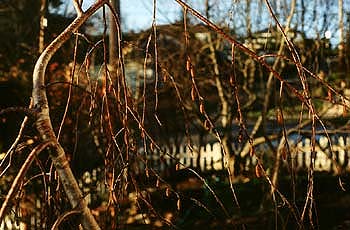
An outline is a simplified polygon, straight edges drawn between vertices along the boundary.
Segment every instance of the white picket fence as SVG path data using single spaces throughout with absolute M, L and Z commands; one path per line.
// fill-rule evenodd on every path
M 202 171 L 219 171 L 224 169 L 224 164 L 222 150 L 221 146 L 219 142 L 215 142 L 199 147 L 194 147 L 190 148 L 184 144 L 178 146 L 164 147 L 161 152 L 149 153 L 146 157 L 150 166 L 161 172 L 177 163 L 183 168 L 189 167 L 199 169 Z M 327 171 L 329 172 L 336 171 L 338 166 L 344 169 L 349 169 L 350 165 L 349 160 L 350 140 L 350 136 L 346 137 L 340 136 L 331 140 L 331 144 L 326 136 L 318 136 L 317 139 L 315 148 L 314 171 Z M 297 142 L 293 140 L 289 140 L 290 153 L 293 164 L 296 170 L 306 169 L 310 167 L 312 146 L 310 138 L 303 138 L 302 140 Z M 246 170 L 254 169 L 257 162 L 256 156 L 249 157 L 248 155 L 242 160 Z M 266 146 L 261 145 L 256 147 L 256 153 L 261 159 L 262 155 L 268 153 Z M 273 156 L 268 156 L 263 158 L 274 162 Z M 145 167 L 144 163 L 140 163 L 141 172 Z M 198 159 L 199 157 L 199 165 L 197 165 Z
M 165 147 L 160 151 L 149 152 L 144 156 L 147 160 L 147 167 L 151 167 L 161 174 L 170 169 L 174 170 L 176 165 L 180 165 L 180 168 L 190 167 L 203 172 L 212 172 L 224 170 L 224 164 L 222 156 L 222 149 L 220 143 L 216 142 L 199 147 L 188 148 L 186 144 L 175 146 Z M 315 149 L 316 151 L 314 169 L 316 171 L 338 172 L 339 168 L 346 171 L 350 171 L 350 164 L 349 160 L 350 150 L 350 136 L 340 136 L 332 139 L 331 144 L 326 136 L 318 136 Z M 93 188 L 95 194 L 107 194 L 107 189 L 103 181 L 100 177 L 104 174 L 102 169 L 95 169 L 91 172 L 85 172 L 81 180 L 79 180 L 79 185 L 82 189 L 88 203 L 92 203 L 95 198 L 92 194 L 91 188 Z M 305 170 L 310 166 L 311 160 L 311 140 L 308 138 L 304 138 L 298 142 L 291 140 L 289 141 L 291 153 L 291 161 L 296 170 Z M 30 224 L 31 228 L 28 226 L 24 227 L 24 223 L 20 222 L 20 218 L 12 212 L 0 223 L 0 230 L 41 229 L 42 225 L 37 221 L 41 218 L 36 214 L 30 217 Z M 254 170 L 257 160 L 255 156 L 251 157 L 248 154 L 244 159 L 245 171 Z M 135 162 L 139 165 L 133 168 L 138 171 L 136 174 L 141 174 L 145 172 L 146 165 L 142 162 Z M 262 156 L 266 147 L 261 146 L 257 146 L 257 155 Z M 35 205 L 37 210 L 40 210 L 40 203 L 38 199 Z M 140 149 L 140 154 L 145 154 L 144 150 Z M 273 160 L 272 157 L 267 159 Z
M 349 161 L 350 137 L 346 137 L 340 136 L 336 140 L 332 140 L 332 144 L 330 144 L 328 138 L 325 136 L 321 136 L 317 142 L 315 150 L 316 153 L 314 169 L 317 171 L 324 171 L 333 172 L 331 171 L 337 172 L 337 167 L 344 168 L 342 169 L 349 170 Z M 302 168 L 309 167 L 311 163 L 311 150 L 312 152 L 311 144 L 311 140 L 307 138 L 302 142 L 297 143 L 295 150 L 292 152 L 293 156 L 296 160 L 297 169 Z

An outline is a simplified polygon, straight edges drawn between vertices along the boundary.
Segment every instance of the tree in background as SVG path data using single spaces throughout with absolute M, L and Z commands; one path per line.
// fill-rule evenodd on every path
M 319 53 L 310 53 L 305 44 L 304 51 L 298 48 L 299 40 L 288 32 L 297 34 L 298 20 L 294 10 L 300 6 L 303 10 L 300 17 L 303 38 L 307 29 L 305 17 L 316 13 L 307 14 L 303 0 L 299 6 L 296 1 L 285 2 L 275 1 L 256 4 L 251 0 L 233 4 L 246 16 L 239 22 L 246 26 L 240 27 L 214 24 L 220 14 L 214 14 L 216 5 L 209 1 L 204 2 L 204 13 L 200 13 L 183 1 L 175 0 L 183 9 L 183 17 L 179 23 L 168 26 L 157 26 L 157 4 L 154 0 L 152 28 L 142 33 L 121 37 L 118 7 L 107 1 L 95 1 L 85 12 L 81 8 L 82 1 L 73 1 L 77 16 L 41 53 L 34 68 L 32 98 L 29 108 L 10 108 L 0 111 L 5 118 L 8 112 L 21 112 L 27 116 L 22 123 L 18 136 L 2 157 L 0 178 L 10 177 L 11 185 L 6 187 L 7 197 L 1 197 L 0 221 L 14 205 L 12 199 L 18 195 L 20 205 L 33 196 L 44 201 L 41 211 L 49 212 L 42 222 L 53 229 L 61 227 L 76 229 L 81 224 L 84 229 L 99 229 L 103 222 L 102 211 L 111 218 L 105 221 L 113 229 L 135 223 L 136 213 L 141 213 L 140 223 L 174 227 L 190 225 L 189 214 L 194 209 L 202 211 L 213 219 L 231 226 L 238 225 L 243 228 L 250 222 L 244 218 L 244 211 L 236 195 L 236 183 L 246 179 L 242 172 L 246 165 L 242 158 L 256 159 L 257 163 L 248 176 L 263 178 L 267 188 L 263 192 L 269 199 L 261 206 L 271 208 L 276 215 L 284 215 L 284 207 L 290 219 L 282 220 L 302 228 L 309 216 L 308 224 L 314 227 L 314 174 L 317 130 L 328 131 L 323 118 L 323 104 L 316 102 L 328 100 L 331 104 L 338 103 L 347 110 L 347 99 L 326 79 L 318 75 L 318 68 L 310 70 L 304 65 Z M 209 140 L 217 141 L 224 156 L 224 190 L 229 190 L 229 195 L 221 197 L 216 183 L 210 184 L 216 174 L 207 176 L 197 168 L 188 167 L 164 148 L 166 142 L 173 146 L 172 139 L 178 139 L 177 149 L 184 141 L 189 154 L 195 154 Z M 308 168 L 305 201 L 301 204 L 295 200 L 296 182 L 292 154 L 292 144 L 288 140 L 290 135 L 303 132 L 302 128 L 308 126 L 307 135 L 311 141 L 310 164 Z M 102 172 L 98 180 L 106 189 L 97 205 L 89 208 L 77 179 L 81 175 L 75 163 L 82 167 L 99 167 Z M 102 36 L 89 36 L 80 28 L 99 9 L 104 30 Z M 56 70 L 60 58 L 50 61 L 67 40 L 71 45 L 67 52 L 73 58 L 65 70 Z M 285 158 L 291 178 L 292 195 L 285 195 L 279 186 L 279 174 L 283 169 L 281 165 Z M 36 4 L 36 32 L 33 37 L 33 47 L 42 46 L 42 28 L 43 2 Z M 181 190 L 187 180 L 202 188 L 208 199 L 203 199 L 197 194 Z M 253 23 L 256 19 L 251 15 L 264 7 L 259 13 L 272 22 L 273 26 L 260 28 Z M 166 178 L 157 165 L 166 160 L 176 162 L 168 167 L 170 176 Z M 127 77 L 128 65 L 141 71 L 134 82 Z M 28 186 L 35 182 L 40 177 L 39 188 L 45 191 L 38 194 Z M 110 10 L 110 23 L 109 45 L 108 40 L 106 7 Z M 24 27 L 18 36 L 31 32 Z M 311 39 L 311 44 L 318 48 L 317 39 Z M 172 206 L 165 211 L 161 205 L 166 203 Z M 194 137 L 199 134 L 202 138 L 197 144 Z M 272 131 L 268 129 L 268 125 L 277 126 Z M 264 142 L 268 148 L 258 149 Z M 24 220 L 23 207 L 19 216 Z M 7 61 L 10 67 L 16 61 Z M 159 161 L 151 161 L 154 155 Z M 34 161 L 39 169 L 33 169 Z M 261 34 L 266 37 L 261 43 Z M 280 207 L 280 201 L 287 205 Z M 100 162 L 94 166 L 94 160 Z M 320 88 L 321 93 L 314 92 Z

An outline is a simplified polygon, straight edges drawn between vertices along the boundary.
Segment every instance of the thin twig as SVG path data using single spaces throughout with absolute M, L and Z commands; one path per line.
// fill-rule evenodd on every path
M 57 218 L 53 225 L 52 224 L 51 230 L 57 230 L 60 228 L 58 228 L 61 223 L 66 219 L 71 216 L 81 214 L 81 210 L 72 210 L 65 212 L 65 213 Z
M 3 116 L 8 113 L 22 113 L 26 115 L 28 117 L 34 120 L 36 119 L 37 115 L 37 111 L 35 109 L 24 107 L 10 107 L 8 108 L 7 108 L 0 110 L 0 116 Z
M 23 134 L 23 132 L 28 121 L 29 117 L 27 115 L 23 120 L 21 124 L 20 129 L 17 136 L 15 140 L 9 149 L 6 153 L 6 154 L 0 164 L 0 168 L 2 167 L 6 160 L 9 155 L 10 157 L 9 162 L 5 169 L 0 172 L 0 176 L 1 178 L 11 165 L 12 159 L 12 155 L 16 148 Z M 30 104 L 28 109 L 32 109 L 33 104 L 33 100 L 31 98 Z
M 17 192 L 21 182 L 23 181 L 25 175 L 36 156 L 52 143 L 51 141 L 47 141 L 40 144 L 34 148 L 28 156 L 26 160 L 23 164 L 12 184 L 10 189 L 0 210 L 0 222 L 4 217 L 6 213 L 6 210 L 10 202 Z

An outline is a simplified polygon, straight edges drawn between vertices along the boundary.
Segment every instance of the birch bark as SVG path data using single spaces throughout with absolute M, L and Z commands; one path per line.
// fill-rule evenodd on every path
M 57 50 L 68 40 L 73 33 L 77 31 L 84 22 L 94 13 L 108 1 L 105 0 L 97 0 L 90 8 L 84 12 L 77 12 L 78 14 L 77 18 L 53 41 L 49 45 L 41 54 L 36 63 L 33 74 L 33 88 L 32 95 L 34 104 L 34 108 L 37 112 L 37 119 L 35 123 L 42 142 L 50 141 L 52 144 L 49 148 L 50 157 L 55 167 L 59 177 L 60 182 L 63 186 L 65 192 L 73 208 L 77 210 L 81 211 L 81 223 L 84 229 L 100 229 L 96 221 L 90 211 L 83 197 L 83 195 L 74 176 L 70 167 L 64 150 L 57 140 L 56 136 L 52 127 L 50 118 L 49 109 L 45 85 L 45 71 L 48 63 Z

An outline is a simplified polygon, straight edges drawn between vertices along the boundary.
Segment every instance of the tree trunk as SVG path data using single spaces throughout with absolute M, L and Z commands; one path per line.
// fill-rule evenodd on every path
M 115 65 L 117 64 L 118 56 L 118 42 L 117 27 L 112 13 L 110 13 L 109 16 L 109 25 L 110 29 L 109 34 L 109 63 L 112 70 L 115 69 Z M 119 25 L 120 23 L 120 1 L 118 0 L 111 0 L 110 2 L 112 6 L 113 6 L 117 16 L 119 17 Z
M 50 156 L 58 174 L 60 182 L 62 183 L 64 190 L 73 208 L 77 210 L 81 211 L 81 223 L 84 229 L 100 229 L 100 228 L 92 215 L 85 201 L 70 167 L 64 151 L 60 144 L 58 142 L 51 123 L 49 112 L 49 107 L 46 93 L 45 82 L 45 71 L 48 63 L 57 50 L 69 39 L 73 32 L 76 32 L 85 21 L 102 6 L 108 2 L 101 0 L 93 4 L 86 12 L 79 14 L 77 18 L 43 51 L 36 63 L 33 74 L 33 89 L 32 93 L 34 105 L 34 108 L 37 112 L 37 119 L 35 123 L 42 142 L 49 141 L 53 143 L 49 150 Z
M 216 50 L 211 34 L 209 32 L 208 40 L 210 52 L 209 56 L 212 62 L 215 78 L 215 85 L 217 89 L 220 101 L 221 107 L 221 123 L 223 131 L 221 142 L 223 149 L 223 156 L 225 160 L 225 164 L 228 170 L 230 175 L 230 180 L 233 181 L 235 168 L 234 169 L 235 161 L 235 156 L 232 150 L 231 144 L 232 136 L 231 132 L 232 132 L 231 128 L 232 124 L 232 115 L 230 110 L 230 106 L 228 100 L 225 96 L 225 94 L 222 81 L 220 77 L 220 71 L 215 52 Z M 209 16 L 209 12 L 207 10 L 207 16 Z M 207 8 L 209 5 L 207 3 Z
M 266 115 L 268 110 L 269 98 L 270 97 L 272 84 L 273 74 L 270 73 L 268 80 L 267 86 L 266 87 L 267 91 L 265 95 L 264 106 L 262 117 L 263 117 L 264 133 L 266 133 Z M 274 168 L 272 176 L 272 182 L 274 186 L 274 187 L 271 188 L 273 193 L 277 186 L 280 164 L 282 147 L 278 147 L 276 151 L 276 156 Z M 284 30 L 286 34 L 287 34 L 290 28 L 290 24 L 292 20 L 295 11 L 296 1 L 297 0 L 292 0 L 291 2 L 291 6 L 289 16 L 288 16 Z M 277 57 L 273 65 L 273 67 L 275 70 L 278 66 L 281 60 L 279 58 L 283 51 L 285 46 L 285 40 L 282 36 L 280 46 L 278 52 Z M 284 143 L 284 139 L 288 137 L 283 137 L 282 136 L 283 140 L 280 141 Z M 280 145 L 283 146 L 283 144 Z
M 339 63 L 339 71 L 343 73 L 344 71 L 345 64 L 344 59 L 344 50 L 345 46 L 344 39 L 344 32 L 343 13 L 344 12 L 343 5 L 343 0 L 338 0 L 338 19 L 339 37 L 338 53 Z
M 44 49 L 44 39 L 46 23 L 45 13 L 46 11 L 46 0 L 41 0 L 40 11 L 40 24 L 39 37 L 38 52 L 41 53 Z

